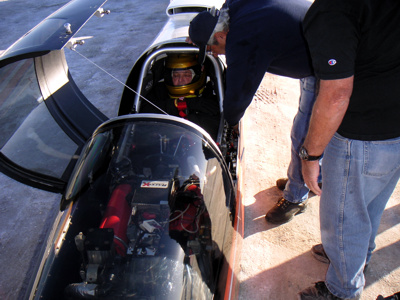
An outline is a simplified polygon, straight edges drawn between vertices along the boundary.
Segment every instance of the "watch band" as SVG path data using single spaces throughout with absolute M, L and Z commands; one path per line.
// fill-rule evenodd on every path
M 322 154 L 318 156 L 310 156 L 308 153 L 307 149 L 303 146 L 301 146 L 299 153 L 300 158 L 303 160 L 308 161 L 314 161 L 319 160 L 322 156 Z

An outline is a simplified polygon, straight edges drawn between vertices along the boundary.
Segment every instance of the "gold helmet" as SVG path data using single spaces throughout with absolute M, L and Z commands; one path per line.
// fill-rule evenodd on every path
M 205 85 L 206 75 L 202 70 L 201 65 L 200 66 L 197 59 L 197 55 L 193 54 L 169 54 L 166 60 L 165 69 L 165 74 L 164 78 L 166 86 L 171 97 L 185 97 L 191 95 L 199 95 L 202 91 Z M 186 70 L 189 69 L 192 71 L 192 80 L 189 84 L 176 86 L 173 83 L 172 79 L 172 75 L 173 71 L 182 70 Z

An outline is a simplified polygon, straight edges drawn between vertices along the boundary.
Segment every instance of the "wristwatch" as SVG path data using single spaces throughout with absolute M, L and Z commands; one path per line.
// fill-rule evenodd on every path
M 301 146 L 299 153 L 301 160 L 310 161 L 314 161 L 319 160 L 322 156 L 323 155 L 315 156 L 310 156 L 308 153 L 307 149 L 303 146 Z

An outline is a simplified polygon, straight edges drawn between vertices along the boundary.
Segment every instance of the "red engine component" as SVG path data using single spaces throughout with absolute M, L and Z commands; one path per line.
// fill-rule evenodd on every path
M 127 228 L 131 213 L 131 208 L 126 199 L 127 195 L 131 192 L 131 186 L 128 184 L 121 184 L 114 190 L 109 201 L 105 214 L 101 223 L 100 228 L 112 228 L 114 231 L 114 243 L 116 251 L 119 255 L 124 256 L 126 255 L 128 241 L 127 234 Z
M 172 231 L 174 230 L 179 231 L 185 231 L 189 233 L 196 233 L 199 229 L 199 222 L 201 217 L 205 210 L 203 199 L 203 195 L 201 193 L 200 188 L 193 184 L 186 186 L 179 199 L 180 201 L 185 200 L 185 203 L 180 203 L 181 209 L 176 211 L 171 214 L 170 219 L 169 230 Z

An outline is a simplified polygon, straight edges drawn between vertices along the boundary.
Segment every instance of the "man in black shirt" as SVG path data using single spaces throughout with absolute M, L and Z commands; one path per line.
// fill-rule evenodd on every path
M 314 156 L 324 153 L 324 159 L 322 167 L 323 187 L 322 192 L 316 183 L 319 172 L 318 163 L 305 160 L 302 163 L 303 178 L 310 189 L 321 196 L 320 210 L 321 236 L 324 251 L 330 264 L 324 281 L 299 293 L 299 299 L 359 299 L 365 284 L 364 269 L 368 264 L 375 246 L 375 238 L 384 208 L 400 177 L 400 87 L 400 2 L 396 0 L 316 0 L 307 13 L 303 23 L 305 36 L 309 45 L 316 77 L 320 80 L 319 91 L 311 119 L 309 130 L 303 145 L 303 153 Z

